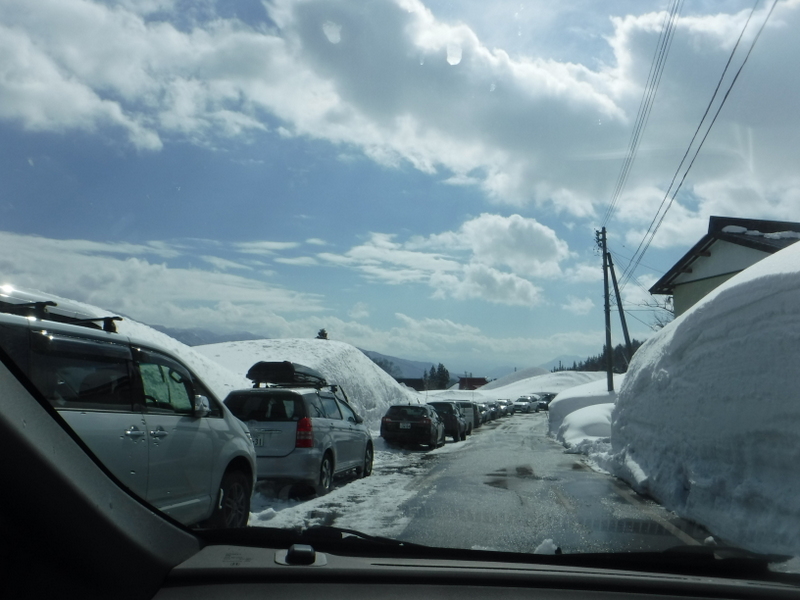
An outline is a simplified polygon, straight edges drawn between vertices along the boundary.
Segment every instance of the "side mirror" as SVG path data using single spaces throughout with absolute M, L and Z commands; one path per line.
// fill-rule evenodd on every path
M 192 415 L 197 418 L 203 417 L 207 416 L 210 412 L 210 404 L 209 400 L 206 396 L 200 395 L 196 395 L 194 398 L 194 405 Z
M 360 416 L 356 414 L 355 416 L 355 420 L 356 424 L 362 424 L 363 422 L 363 418 Z

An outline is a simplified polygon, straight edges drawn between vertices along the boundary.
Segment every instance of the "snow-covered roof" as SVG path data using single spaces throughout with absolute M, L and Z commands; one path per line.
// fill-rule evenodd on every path
M 800 223 L 793 222 L 747 219 L 741 218 L 712 216 L 709 220 L 708 233 L 693 247 L 659 280 L 649 290 L 651 294 L 673 294 L 677 278 L 692 268 L 693 263 L 700 259 L 709 258 L 711 246 L 720 240 L 763 252 L 765 256 L 787 247 L 800 239 Z

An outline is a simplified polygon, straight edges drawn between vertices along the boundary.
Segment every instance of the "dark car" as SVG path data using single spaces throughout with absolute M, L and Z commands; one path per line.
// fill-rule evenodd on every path
M 380 435 L 388 444 L 419 444 L 426 445 L 431 449 L 444 445 L 445 441 L 445 424 L 437 411 L 430 405 L 392 405 L 381 421 Z
M 467 422 L 467 435 L 470 436 L 473 430 L 481 426 L 482 422 L 482 414 L 477 404 L 470 401 L 457 401 L 456 403 L 459 407 L 463 416 Z
M 455 442 L 466 440 L 467 424 L 458 407 L 455 402 L 443 401 L 437 401 L 427 403 L 431 406 L 438 412 L 444 422 L 446 435 L 451 436 Z
M 555 393 L 537 393 L 538 399 L 536 406 L 536 412 L 542 410 L 548 411 L 550 402 L 554 399 L 557 394 Z

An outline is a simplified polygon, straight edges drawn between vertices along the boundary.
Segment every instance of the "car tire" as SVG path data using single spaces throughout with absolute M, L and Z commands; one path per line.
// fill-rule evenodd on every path
M 465 441 L 467 437 L 467 434 L 466 429 L 461 435 L 461 441 Z
M 458 442 L 461 440 L 461 436 L 459 432 L 457 432 L 452 436 L 454 442 Z
M 333 487 L 333 482 L 334 474 L 332 457 L 329 453 L 325 453 L 321 462 L 316 490 L 318 495 L 326 495 Z
M 374 451 L 372 445 L 368 443 L 365 453 L 364 464 L 360 471 L 361 478 L 370 476 L 372 474 L 374 458 Z
M 441 447 L 445 445 L 446 441 L 446 437 L 444 431 L 442 431 L 442 434 L 439 440 L 438 439 L 437 447 Z
M 207 523 L 210 528 L 237 528 L 246 526 L 249 518 L 250 510 L 250 502 L 252 493 L 251 482 L 248 476 L 241 471 L 228 471 L 223 477 L 218 491 L 216 505 L 212 514 Z

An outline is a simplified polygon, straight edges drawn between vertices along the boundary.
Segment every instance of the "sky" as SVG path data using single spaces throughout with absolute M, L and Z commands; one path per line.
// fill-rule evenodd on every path
M 481 373 L 496 366 L 524 368 L 561 356 L 599 354 L 604 341 L 601 261 L 594 231 L 605 224 L 614 261 L 622 273 L 647 233 L 754 5 L 748 1 L 683 1 L 660 83 L 625 185 L 607 219 L 670 1 L 512 2 L 377 0 L 368 3 L 330 0 L 216 1 L 151 0 L 6 0 L 0 4 L 0 281 L 91 303 L 149 324 L 248 333 L 272 338 L 313 337 L 324 327 L 331 338 L 401 358 L 443 363 L 453 372 Z M 796 221 L 800 196 L 797 143 L 800 70 L 791 67 L 798 54 L 800 1 L 783 0 L 766 20 L 772 3 L 758 2 L 722 87 L 725 91 L 764 21 L 766 25 L 663 223 L 622 294 L 633 337 L 652 335 L 649 287 L 706 232 L 711 215 Z

